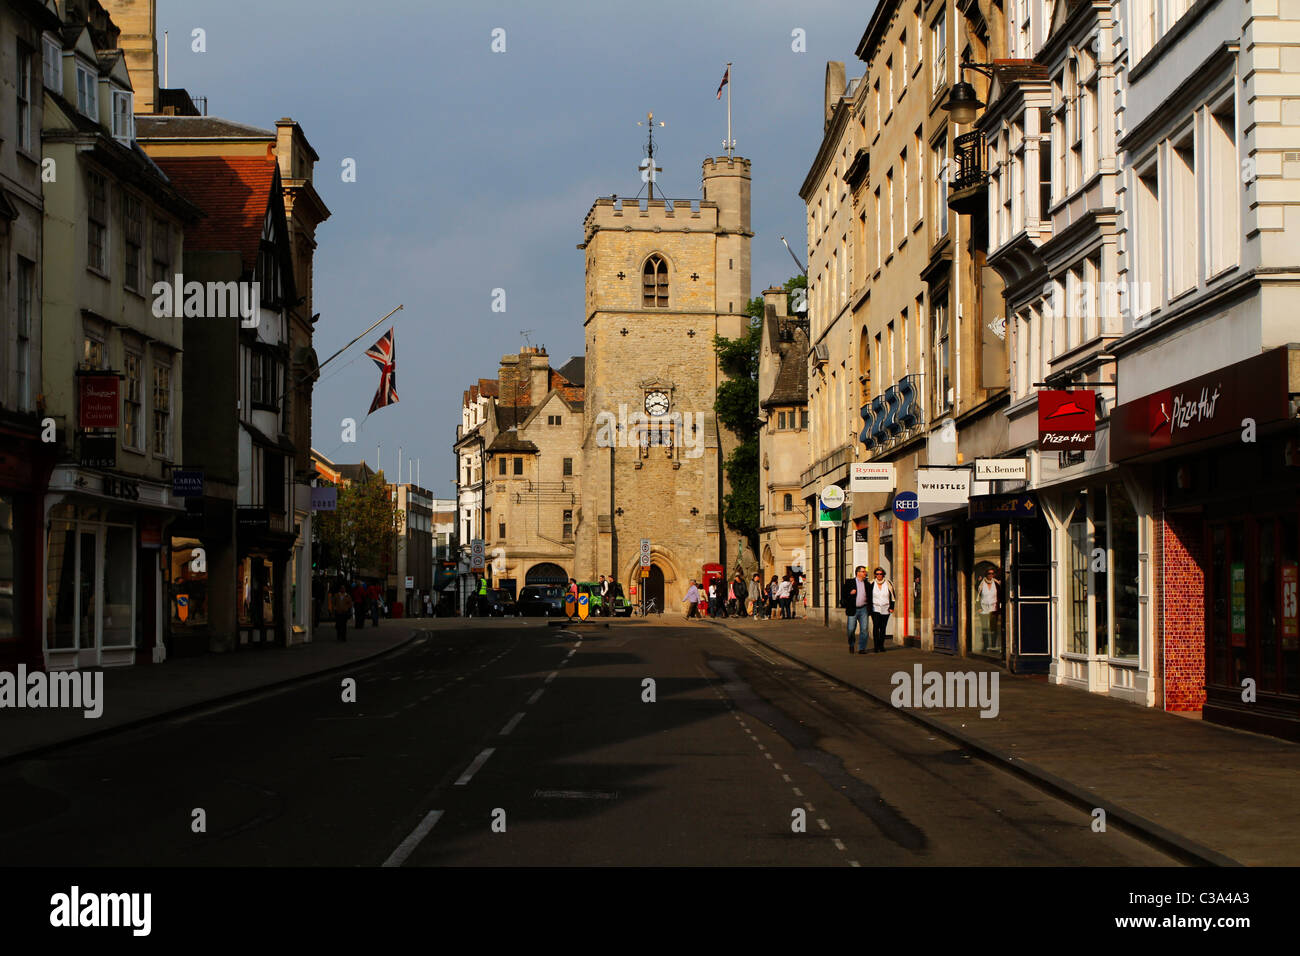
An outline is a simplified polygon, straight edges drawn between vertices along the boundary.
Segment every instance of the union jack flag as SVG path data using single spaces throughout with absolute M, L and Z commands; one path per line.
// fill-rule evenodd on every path
M 376 362 L 381 368 L 381 379 L 368 414 L 373 412 L 377 409 L 399 401 L 396 389 L 395 376 L 395 348 L 394 331 L 391 327 L 365 354 Z

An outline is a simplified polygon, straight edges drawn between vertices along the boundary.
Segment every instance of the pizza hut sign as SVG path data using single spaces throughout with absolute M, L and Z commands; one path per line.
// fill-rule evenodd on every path
M 1038 394 L 1039 448 L 1045 450 L 1093 450 L 1095 446 L 1096 412 L 1096 394 L 1088 390 L 1042 390 Z
M 116 428 L 119 423 L 119 379 L 114 375 L 80 376 L 79 427 L 85 429 Z

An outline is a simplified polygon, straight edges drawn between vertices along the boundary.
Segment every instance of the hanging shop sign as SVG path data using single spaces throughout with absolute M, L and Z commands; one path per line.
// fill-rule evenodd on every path
M 1283 649 L 1294 650 L 1300 638 L 1300 567 L 1294 561 L 1280 565 L 1280 573 L 1282 592 L 1282 611 L 1281 634 Z
M 1096 394 L 1088 389 L 1075 390 L 1042 390 L 1038 392 L 1039 447 L 1043 450 L 1064 451 L 1095 450 L 1096 410 Z
M 187 471 L 173 470 L 172 475 L 172 494 L 177 497 L 197 497 L 204 495 L 204 472 L 200 470 Z
M 858 493 L 882 492 L 887 493 L 894 491 L 896 487 L 896 463 L 855 462 L 850 465 L 850 487 L 853 492 Z
M 116 468 L 117 437 L 115 433 L 109 434 L 83 434 L 78 436 L 79 456 L 80 467 L 100 469 Z
M 79 401 L 79 427 L 84 429 L 117 428 L 119 424 L 119 378 L 115 375 L 79 375 L 78 380 L 80 388 Z
M 974 465 L 974 477 L 976 481 L 1015 480 L 1027 480 L 1027 459 L 1021 458 L 987 459 L 976 459 Z
M 837 485 L 830 485 L 823 488 L 819 496 L 818 528 L 826 528 L 839 526 L 843 519 L 843 509 L 845 498 L 844 490 Z
M 917 498 L 921 504 L 966 504 L 970 497 L 970 472 L 966 469 L 916 469 Z
M 311 511 L 335 511 L 337 507 L 337 488 L 333 486 L 323 486 L 311 488 Z

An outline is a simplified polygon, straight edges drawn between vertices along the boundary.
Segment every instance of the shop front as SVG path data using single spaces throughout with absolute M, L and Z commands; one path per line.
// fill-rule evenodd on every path
M 967 598 L 971 609 L 966 636 L 967 655 L 992 658 L 1017 673 L 1046 673 L 1051 658 L 1050 623 L 1052 601 L 1050 532 L 1035 492 L 1023 490 L 1006 493 L 972 495 L 968 505 L 969 547 L 966 564 L 970 569 Z
M 1134 470 L 1148 464 L 1153 483 L 1160 564 L 1158 601 L 1166 709 L 1201 710 L 1207 720 L 1300 740 L 1300 614 L 1296 613 L 1300 555 L 1300 431 L 1294 419 L 1300 390 L 1300 349 L 1285 346 L 1117 407 L 1111 458 Z
M 267 508 L 237 508 L 238 549 L 236 568 L 236 621 L 240 647 L 274 645 L 285 645 L 288 640 L 289 601 L 285 587 L 289 581 L 289 568 L 296 536 L 292 533 L 273 529 Z
M 52 463 L 49 445 L 42 445 L 30 430 L 8 423 L 0 423 L 0 504 L 0 670 L 14 670 L 20 662 L 31 668 L 43 666 L 40 608 L 42 603 L 42 530 L 39 518 Z
M 54 469 L 45 501 L 44 617 L 42 627 L 45 664 L 49 670 L 118 666 L 163 660 L 162 625 L 162 540 L 164 528 L 181 510 L 173 502 L 168 485 L 137 478 L 126 478 L 65 466 Z

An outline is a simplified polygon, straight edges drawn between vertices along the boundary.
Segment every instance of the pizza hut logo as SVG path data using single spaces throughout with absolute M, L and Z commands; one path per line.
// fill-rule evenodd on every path
M 1078 450 L 1090 450 L 1095 448 L 1096 409 L 1096 394 L 1089 390 L 1045 390 L 1038 393 L 1039 446 L 1043 448 Z

